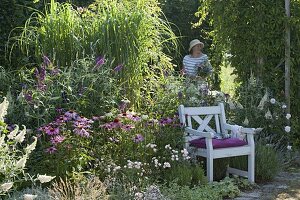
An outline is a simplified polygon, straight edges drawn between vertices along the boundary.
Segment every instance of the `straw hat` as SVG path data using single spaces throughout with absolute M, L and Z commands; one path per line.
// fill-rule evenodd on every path
M 195 39 L 191 41 L 189 47 L 189 51 L 191 51 L 191 50 L 195 45 L 200 44 L 202 49 L 204 48 L 204 43 L 201 42 L 197 39 Z

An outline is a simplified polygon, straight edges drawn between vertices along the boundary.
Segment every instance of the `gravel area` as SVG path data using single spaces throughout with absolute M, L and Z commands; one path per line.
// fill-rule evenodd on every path
M 284 172 L 280 172 L 272 182 L 270 182 L 262 184 L 258 184 L 258 188 L 250 191 L 246 191 L 242 192 L 240 196 L 236 198 L 233 199 L 236 200 L 300 200 L 300 168 L 296 167 L 298 168 L 291 168 L 288 170 Z

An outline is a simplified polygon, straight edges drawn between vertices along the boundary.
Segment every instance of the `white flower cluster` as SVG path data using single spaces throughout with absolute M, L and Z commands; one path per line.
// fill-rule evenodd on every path
M 124 166 L 124 168 L 132 169 L 133 168 L 137 169 L 141 169 L 142 165 L 142 163 L 138 161 L 135 161 L 133 162 L 129 160 L 127 160 L 127 165 Z
M 159 162 L 157 158 L 155 157 L 153 157 L 152 160 L 153 163 L 154 161 L 154 166 L 157 168 L 161 166 L 163 164 L 159 163 Z
M 183 148 L 185 149 L 181 150 L 182 155 L 184 160 L 187 160 L 191 158 L 187 155 L 189 154 L 187 150 L 188 149 Z
M 163 167 L 164 168 L 170 168 L 171 166 L 169 162 L 164 162 Z
M 121 166 L 119 166 L 114 163 L 110 164 L 108 164 L 107 167 L 106 171 L 109 173 L 111 172 L 115 172 L 121 169 Z
M 156 149 L 157 145 L 155 144 L 149 143 L 145 146 L 148 148 L 150 148 L 155 152 L 157 152 L 157 147 Z

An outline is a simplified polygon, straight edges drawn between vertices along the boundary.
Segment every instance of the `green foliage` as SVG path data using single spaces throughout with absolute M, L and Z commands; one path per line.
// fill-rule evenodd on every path
M 202 166 L 188 163 L 181 163 L 177 165 L 176 165 L 169 170 L 163 175 L 164 179 L 168 182 L 176 182 L 178 185 L 183 186 L 191 186 L 204 185 L 208 182 L 204 174 L 204 171 Z
M 225 179 L 219 182 L 215 182 L 212 184 L 190 188 L 187 186 L 181 186 L 175 182 L 174 182 L 167 187 L 162 187 L 162 193 L 167 197 L 171 199 L 178 200 L 182 199 L 193 200 L 199 199 L 208 200 L 214 200 L 226 198 L 233 198 L 239 195 L 240 191 L 238 187 L 237 182 L 233 179 L 226 177 Z
M 201 33 L 202 27 L 196 28 L 192 27 L 192 23 L 194 23 L 198 20 L 194 14 L 196 12 L 199 5 L 199 0 L 159 0 L 161 8 L 163 12 L 167 19 L 171 24 L 172 29 L 177 36 L 179 36 L 179 44 L 178 48 L 174 51 L 170 52 L 172 56 L 174 62 L 177 66 L 178 72 L 182 67 L 182 59 L 183 55 L 188 54 L 188 50 L 189 42 L 194 39 L 199 38 L 202 42 L 204 37 L 201 37 Z M 208 43 L 205 41 L 203 42 L 206 44 Z
M 284 65 L 284 51 L 285 23 L 289 23 L 291 27 L 291 55 L 292 59 L 291 74 L 291 88 L 290 92 L 292 101 L 291 106 L 292 115 L 298 115 L 299 111 L 299 94 L 298 90 L 299 74 L 299 40 L 299 1 L 291 1 L 291 12 L 292 17 L 288 20 L 285 15 L 285 8 L 284 1 L 277 0 L 272 2 L 266 0 L 258 2 L 253 0 L 245 2 L 236 0 L 230 2 L 209 0 L 210 1 L 201 1 L 201 6 L 198 14 L 200 18 L 199 25 L 208 19 L 213 29 L 209 33 L 209 37 L 213 38 L 213 45 L 215 53 L 219 55 L 229 54 L 232 55 L 229 60 L 237 77 L 236 81 L 244 86 L 248 78 L 251 74 L 260 80 L 263 86 L 269 88 L 273 95 L 280 99 L 284 99 L 284 76 L 285 72 Z M 293 134 L 293 143 L 298 147 L 299 141 L 299 126 L 298 119 L 294 118 L 291 123 L 296 130 Z
M 34 127 L 39 126 L 50 121 L 56 114 L 56 109 L 75 109 L 82 112 L 85 115 L 100 114 L 104 108 L 104 110 L 108 110 L 115 106 L 115 101 L 118 96 L 119 89 L 116 86 L 116 77 L 119 73 L 111 71 L 111 63 L 107 60 L 99 66 L 94 58 L 77 59 L 70 67 L 60 68 L 49 61 L 42 63 L 40 67 L 37 67 L 32 70 L 24 70 L 21 75 L 22 82 L 23 86 L 16 103 L 23 106 L 19 110 L 15 110 L 14 114 L 16 115 L 23 110 L 23 111 L 27 117 L 26 120 Z
M 283 103 L 272 94 L 268 88 L 263 87 L 261 81 L 256 79 L 252 75 L 247 82 L 237 90 L 237 94 L 238 102 L 243 106 L 236 106 L 232 103 L 227 108 L 230 117 L 230 121 L 236 124 L 242 125 L 246 127 L 258 127 L 263 128 L 262 132 L 256 137 L 270 144 L 274 144 L 275 150 L 286 150 L 287 146 L 292 144 L 292 134 L 294 131 L 294 127 L 291 128 L 289 125 L 291 119 L 292 119 L 286 111 L 286 105 Z M 285 130 L 288 128 L 292 130 Z
M 218 192 L 220 196 L 225 197 L 233 198 L 239 195 L 240 193 L 240 191 L 237 185 L 235 185 L 231 178 L 226 177 L 225 179 L 220 181 L 221 182 L 213 183 L 212 186 Z
M 167 187 L 161 187 L 161 188 L 163 195 L 170 199 L 175 200 L 179 200 L 183 199 L 190 200 L 196 200 L 200 199 L 207 200 L 220 200 L 223 198 L 222 197 L 218 191 L 210 185 L 203 186 L 191 188 L 188 186 L 181 186 L 176 183 L 173 183 Z

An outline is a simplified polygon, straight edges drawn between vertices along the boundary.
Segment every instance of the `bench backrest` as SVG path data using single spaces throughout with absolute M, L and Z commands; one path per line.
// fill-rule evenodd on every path
M 207 132 L 212 132 L 217 135 L 225 132 L 224 124 L 226 123 L 226 119 L 225 115 L 224 104 L 220 102 L 218 106 L 196 107 L 185 107 L 182 105 L 179 106 L 179 115 L 180 121 L 185 127 L 189 127 L 200 131 Z

